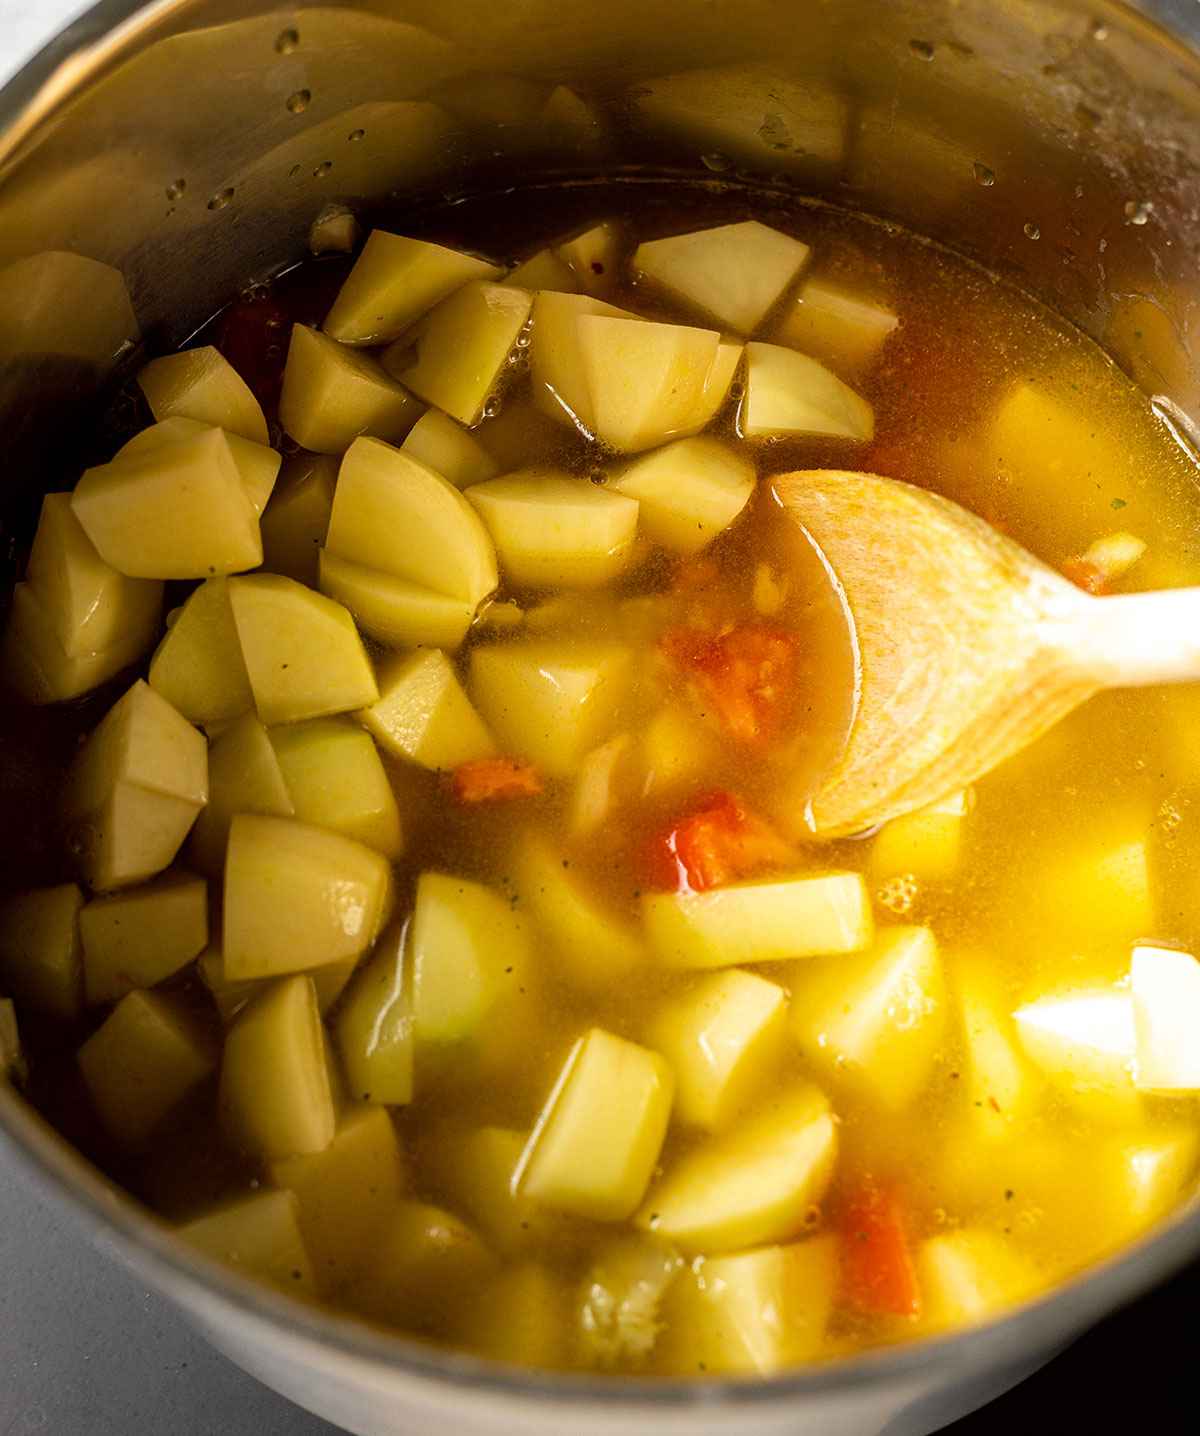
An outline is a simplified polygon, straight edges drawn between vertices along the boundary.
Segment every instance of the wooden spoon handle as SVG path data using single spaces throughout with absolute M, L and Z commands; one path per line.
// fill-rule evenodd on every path
M 1200 588 L 1177 589 L 1091 599 L 1074 607 L 1061 640 L 1062 648 L 1087 676 L 1103 687 L 1137 687 L 1157 684 L 1200 681 Z

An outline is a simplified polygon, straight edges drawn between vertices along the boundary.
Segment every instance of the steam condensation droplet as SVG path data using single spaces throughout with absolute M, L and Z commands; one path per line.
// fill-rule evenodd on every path
M 275 50 L 280 54 L 290 54 L 298 47 L 300 38 L 297 30 L 293 28 L 287 28 L 278 35 L 275 42 Z
M 231 186 L 215 192 L 209 200 L 207 206 L 209 210 L 220 210 L 226 207 L 234 197 L 234 190 Z
M 307 108 L 311 100 L 311 92 L 306 89 L 301 89 L 291 93 L 286 102 L 286 108 L 293 114 L 303 113 Z
M 731 169 L 732 162 L 728 156 L 720 152 L 711 152 L 701 156 L 701 161 L 704 166 L 711 171 L 720 173 Z
M 1138 226 L 1142 226 L 1147 224 L 1153 211 L 1153 207 L 1150 201 L 1138 201 L 1131 200 L 1124 203 L 1124 214 L 1128 223 Z
M 1041 235 L 1040 227 L 1032 221 L 1027 221 L 1023 227 L 1026 237 L 1032 240 L 1039 240 Z
M 168 200 L 173 201 L 177 200 L 182 197 L 186 190 L 186 179 L 180 178 L 168 185 L 165 192 Z
M 313 171 L 313 178 L 318 179 L 326 177 L 333 168 L 332 161 L 326 160 L 317 165 Z
M 908 46 L 915 57 L 923 61 L 930 62 L 934 59 L 935 52 L 933 44 L 923 40 L 911 39 Z
M 996 177 L 992 169 L 979 161 L 975 161 L 973 166 L 974 176 L 978 184 L 984 187 L 994 186 Z

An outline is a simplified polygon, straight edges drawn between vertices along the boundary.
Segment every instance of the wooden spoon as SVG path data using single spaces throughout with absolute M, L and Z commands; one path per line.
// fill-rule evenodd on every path
M 1108 597 L 1090 597 L 984 521 L 951 501 L 900 481 L 856 471 L 814 470 L 775 478 L 774 493 L 816 548 L 843 600 L 855 648 L 856 702 L 845 748 L 809 803 L 808 825 L 822 837 L 853 833 L 942 798 L 976 779 L 1025 746 L 1094 693 L 1105 688 L 1200 680 L 1200 588 Z

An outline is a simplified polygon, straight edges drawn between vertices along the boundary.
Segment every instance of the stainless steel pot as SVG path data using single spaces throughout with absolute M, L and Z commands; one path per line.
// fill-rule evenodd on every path
M 720 183 L 753 180 L 896 219 L 1016 280 L 1103 343 L 1188 442 L 1200 422 L 1200 72 L 1200 8 L 1191 0 L 842 0 L 611 0 L 603 7 L 548 0 L 346 0 L 278 6 L 262 0 L 103 0 L 13 79 L 0 96 L 0 412 L 9 453 L 9 483 L 44 484 L 68 454 L 89 400 L 142 339 L 175 344 L 249 279 L 266 276 L 302 255 L 309 223 L 325 201 L 410 203 L 560 172 L 672 166 Z M 968 1411 L 1022 1378 L 1103 1315 L 1200 1251 L 1200 1211 L 1185 1212 L 1142 1246 L 1008 1319 L 946 1339 L 755 1383 L 654 1384 L 533 1375 L 435 1351 L 293 1304 L 179 1248 L 168 1232 L 73 1153 L 13 1092 L 0 1084 L 0 1151 L 248 1370 L 304 1406 L 364 1436 L 451 1430 L 458 1436 L 514 1431 L 606 1436 L 641 1429 L 701 1436 L 785 1433 L 920 1435 Z M 540 107 L 560 82 L 603 100 L 605 132 L 546 133 Z

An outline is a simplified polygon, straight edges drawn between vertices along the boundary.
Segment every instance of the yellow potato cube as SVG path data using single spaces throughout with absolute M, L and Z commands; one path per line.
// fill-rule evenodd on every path
M 1054 850 L 1036 867 L 1030 901 L 1048 929 L 1060 932 L 1074 942 L 1113 945 L 1140 939 L 1155 929 L 1155 912 L 1146 839 L 1141 833 L 1131 837 L 1124 832 L 1113 835 L 1104 832 L 1072 845 L 1069 851 Z
M 329 526 L 339 462 L 337 458 L 327 455 L 301 454 L 285 463 L 277 486 L 262 516 L 261 527 L 265 568 L 311 587 L 317 586 L 319 555 Z
M 742 343 L 722 339 L 718 346 L 717 353 L 705 382 L 704 390 L 692 419 L 681 431 L 681 435 L 698 433 L 712 421 L 726 402 L 735 375 L 744 355 L 745 347 Z
M 176 416 L 190 419 L 225 430 L 261 445 L 268 444 L 268 430 L 261 406 L 249 387 L 232 366 L 212 345 L 156 358 L 140 370 L 137 380 L 156 419 L 160 421 Z
M 1042 1283 L 1036 1268 L 1004 1236 L 986 1229 L 968 1227 L 936 1236 L 923 1243 L 917 1254 L 917 1272 L 922 1294 L 925 1323 L 934 1330 L 975 1324 L 992 1318 L 1035 1293 Z
M 608 488 L 640 502 L 640 530 L 653 542 L 675 553 L 696 553 L 730 525 L 747 504 L 755 488 L 755 467 L 748 458 L 715 439 L 694 437 L 676 440 L 626 466 Z
M 434 649 L 396 657 L 381 665 L 379 673 L 380 696 L 377 702 L 356 715 L 387 752 L 434 770 L 448 770 L 470 760 L 491 755 L 496 751 L 494 740 L 460 684 L 450 661 L 442 651 Z
M 569 264 L 551 246 L 540 250 L 517 266 L 501 283 L 535 293 L 542 291 L 554 291 L 569 294 L 582 292 L 579 278 Z
M 555 256 L 567 265 L 576 282 L 575 287 L 591 295 L 602 294 L 612 287 L 620 269 L 620 252 L 624 242 L 620 222 L 608 220 L 589 227 L 581 233 L 557 244 L 554 249 Z
M 813 277 L 803 282 L 791 303 L 786 306 L 776 332 L 778 342 L 793 348 L 829 366 L 837 373 L 852 377 L 864 370 L 877 355 L 898 324 L 897 315 L 883 304 L 873 301 L 834 281 Z
M 1120 1122 L 1138 1118 L 1142 1106 L 1134 1082 L 1136 1039 L 1133 1005 L 1130 992 L 1113 987 L 1080 988 L 1047 995 L 1020 1006 L 1012 1015 L 1022 1051 L 1062 1093 L 1095 1117 Z
M 792 285 L 809 259 L 810 247 L 756 220 L 724 225 L 642 243 L 634 253 L 633 268 L 653 284 L 738 333 L 748 334 L 754 331 Z
M 68 883 L 19 893 L 6 899 L 0 909 L 0 986 L 25 1007 L 69 1023 L 80 1016 L 83 999 L 79 914 L 84 898 L 76 883 Z
M 325 1151 L 335 1136 L 336 1118 L 324 1035 L 312 979 L 296 975 L 273 984 L 241 1013 L 227 1035 L 220 1077 L 220 1111 L 229 1138 L 254 1157 L 268 1162 Z
M 953 984 L 958 999 L 965 1052 L 965 1080 L 962 1094 L 963 1110 L 980 1137 L 1001 1137 L 1033 1115 L 1044 1093 L 1041 1079 L 1023 1052 L 993 965 L 986 957 L 960 956 L 954 966 Z
M 483 417 L 488 398 L 497 392 L 505 374 L 507 361 L 530 314 L 532 297 L 526 290 L 474 280 L 443 301 L 410 333 L 402 337 L 383 357 L 384 367 L 416 394 L 467 426 L 475 425 Z
M 675 1113 L 680 1121 L 710 1130 L 724 1128 L 777 1073 L 782 1059 L 787 1028 L 787 997 L 782 987 L 740 969 L 707 975 L 684 994 L 668 999 L 653 1018 L 647 1032 L 647 1043 L 667 1058 L 677 1077 Z
M 269 983 L 268 979 L 231 980 L 226 975 L 223 955 L 219 947 L 211 946 L 196 960 L 196 971 L 209 991 L 223 1024 L 227 1027 L 249 1003 L 264 990 Z M 351 960 L 314 969 L 306 975 L 312 977 L 320 1011 L 323 1016 L 334 1006 L 353 974 L 356 964 Z
M 745 395 L 739 415 L 739 430 L 746 439 L 788 435 L 840 438 L 858 442 L 870 441 L 874 435 L 874 414 L 872 405 L 816 360 L 775 344 L 751 343 L 746 346 L 747 370 Z
M 28 583 L 17 583 L 4 635 L 3 670 L 7 683 L 26 701 L 38 705 L 61 702 L 75 698 L 104 683 L 138 660 L 153 641 L 153 633 L 133 631 L 104 650 L 72 657 L 66 653 L 56 635 L 53 617 Z
M 670 967 L 697 968 L 727 967 L 792 958 L 858 952 L 871 945 L 874 929 L 869 899 L 861 874 L 846 872 L 742 883 L 706 891 L 644 894 L 641 903 L 645 931 L 653 952 Z
M 377 360 L 302 324 L 293 325 L 279 405 L 279 420 L 287 434 L 300 446 L 321 454 L 342 454 L 357 437 L 367 435 L 390 441 L 402 440 L 422 412 L 422 407 L 409 391 L 391 377 Z
M 95 899 L 84 905 L 78 914 L 86 1001 L 93 1006 L 113 1002 L 135 989 L 152 987 L 182 969 L 206 947 L 208 940 L 207 886 L 203 879 L 176 872 L 139 887 Z
M 570 776 L 583 755 L 606 737 L 617 724 L 631 677 L 631 654 L 625 647 L 607 642 L 560 642 L 547 640 L 502 643 L 475 649 L 470 658 L 469 689 L 482 714 L 504 749 L 534 762 L 552 776 Z
M 348 720 L 329 717 L 273 729 L 269 736 L 297 820 L 332 830 L 373 848 L 394 861 L 403 847 L 400 817 L 392 788 L 370 735 Z
M 926 927 L 900 927 L 881 930 L 872 948 L 858 955 L 805 963 L 794 970 L 791 983 L 793 1032 L 807 1061 L 833 1078 L 851 1085 L 891 1111 L 903 1110 L 927 1084 L 944 1042 L 947 1012 L 945 982 L 934 934 Z
M 953 876 L 958 866 L 964 824 L 974 805 L 973 789 L 965 789 L 933 804 L 884 823 L 871 845 L 870 864 L 872 875 L 878 879 L 909 874 L 924 882 L 946 881 Z
M 427 241 L 409 238 L 374 229 L 324 321 L 325 333 L 346 344 L 377 345 L 400 336 L 411 324 L 468 281 L 490 279 L 500 272 L 497 267 L 477 258 Z
M 585 1362 L 612 1368 L 622 1362 L 643 1363 L 655 1348 L 664 1327 L 661 1305 L 673 1285 L 679 1278 L 684 1264 L 675 1249 L 650 1237 L 638 1234 L 611 1239 L 601 1247 L 581 1282 L 578 1312 L 578 1347 Z
M 353 443 L 341 466 L 326 544 L 329 553 L 477 606 L 498 584 L 495 550 L 484 526 L 474 509 L 453 485 L 406 454 L 380 442 L 366 439 Z
M 632 320 L 638 317 L 590 296 L 544 290 L 536 295 L 532 310 L 531 379 L 535 409 L 562 424 L 577 425 L 590 435 L 594 432 L 594 419 L 578 326 L 579 319 L 585 315 L 598 315 Z
M 292 1295 L 316 1296 L 317 1284 L 300 1228 L 300 1203 L 293 1192 L 267 1191 L 221 1207 L 178 1228 L 178 1234 L 184 1241 L 216 1260 L 241 1269 Z
M 473 435 L 440 410 L 431 407 L 416 423 L 401 446 L 401 450 L 460 489 L 489 480 L 500 470 L 494 459 Z
M 530 1136 L 517 1181 L 518 1189 L 533 1199 L 555 1209 L 598 1221 L 623 1221 L 633 1214 L 645 1193 L 659 1155 L 670 1114 L 675 1079 L 667 1062 L 658 1054 L 596 1027 L 575 1043 Z
M 1144 945 L 1133 948 L 1130 979 L 1135 1035 L 1135 1084 L 1139 1090 L 1163 1093 L 1186 1093 L 1200 1090 L 1200 1043 L 1196 1042 L 1200 1025 L 1200 964 L 1191 954 Z
M 467 490 L 465 494 L 482 517 L 496 547 L 502 570 L 509 581 L 524 587 L 586 588 L 604 585 L 625 571 L 634 555 L 639 512 L 637 499 L 557 471 L 532 469 L 489 480 Z
M 113 888 L 140 881 L 165 869 L 174 859 L 200 809 L 207 800 L 207 749 L 203 736 L 143 681 L 138 680 L 99 723 L 76 759 L 67 780 L 63 817 L 79 839 L 79 863 L 92 889 Z
M 374 703 L 378 695 L 371 663 L 349 612 L 342 605 L 287 578 L 264 574 L 238 579 L 228 591 L 258 717 L 268 726 L 349 711 Z
M 223 949 L 227 976 L 235 980 L 295 973 L 359 957 L 371 945 L 389 915 L 392 893 L 390 865 L 381 854 L 339 834 L 286 818 L 237 814 L 230 825 L 225 874 Z
M 77 1061 L 93 1105 L 108 1134 L 124 1147 L 142 1147 L 173 1109 L 215 1069 L 215 1052 L 184 1011 L 160 994 L 137 991 L 127 994 L 78 1052 Z
M 426 646 L 452 650 L 460 646 L 475 616 L 475 605 L 369 567 L 348 561 L 323 549 L 319 558 L 319 582 L 320 590 L 344 605 L 353 615 L 360 629 L 380 642 L 393 646 Z
M 408 986 L 403 936 L 382 940 L 376 952 L 357 972 L 337 1015 L 335 1036 L 350 1093 L 355 1100 L 394 1106 L 407 1105 L 413 1095 L 414 1045 L 411 996 Z
M 391 1117 L 382 1106 L 361 1106 L 350 1109 L 342 1118 L 332 1141 L 325 1151 L 271 1161 L 269 1177 L 276 1187 L 296 1194 L 301 1235 L 311 1258 L 318 1287 L 323 1293 L 342 1290 L 373 1260 L 375 1248 L 406 1185 L 401 1152 Z
M 149 684 L 191 722 L 198 725 L 225 721 L 250 711 L 255 704 L 232 611 L 227 578 L 212 578 L 193 591 L 158 646 L 150 663 Z
M 230 823 L 237 812 L 284 817 L 295 816 L 295 807 L 266 728 L 252 712 L 234 721 L 214 742 L 209 753 L 209 802 L 197 819 L 189 844 L 189 860 L 203 872 L 217 878 L 224 868 Z
M 774 1097 L 753 1116 L 727 1133 L 709 1138 L 673 1163 L 650 1191 L 635 1218 L 636 1225 L 693 1252 L 725 1252 L 781 1241 L 796 1235 L 804 1227 L 810 1209 L 821 1201 L 832 1177 L 837 1151 L 837 1129 L 827 1100 L 815 1087 L 803 1086 Z
M 207 429 L 196 437 L 161 446 L 85 471 L 70 500 L 74 514 L 102 559 L 123 574 L 143 579 L 186 579 L 233 573 L 257 567 L 263 559 L 257 514 L 247 495 L 228 439 L 220 429 Z
M 310 252 L 315 256 L 331 253 L 351 254 L 358 247 L 361 231 L 357 218 L 349 208 L 336 204 L 331 204 L 323 207 L 309 229 L 308 241 Z
M 281 455 L 266 444 L 254 442 L 225 429 L 225 436 L 242 479 L 243 488 L 256 514 L 261 515 L 272 493 L 282 462 Z M 146 453 L 159 446 L 197 437 L 211 430 L 215 426 L 184 417 L 173 417 L 150 426 L 127 441 L 117 453 L 116 458 Z
M 682 708 L 671 706 L 659 710 L 643 727 L 641 733 L 641 757 L 644 770 L 644 787 L 647 794 L 661 794 L 696 782 L 719 761 L 720 749 L 716 737 Z
M 568 1357 L 569 1293 L 560 1278 L 539 1264 L 531 1262 L 505 1269 L 481 1290 L 478 1301 L 469 1306 L 456 1334 L 470 1348 L 492 1359 L 523 1367 L 532 1362 L 544 1369 L 563 1365 Z
M 603 826 L 622 802 L 632 795 L 633 783 L 634 745 L 631 733 L 622 733 L 593 749 L 581 761 L 571 796 L 567 824 L 568 835 L 573 839 L 585 838 Z

